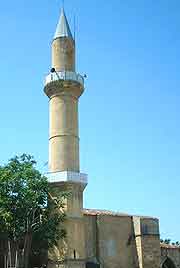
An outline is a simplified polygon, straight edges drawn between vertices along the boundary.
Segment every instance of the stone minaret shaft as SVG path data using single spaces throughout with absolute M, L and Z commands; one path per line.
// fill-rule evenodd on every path
M 54 39 L 52 43 L 52 68 L 56 69 L 52 76 L 62 76 L 62 81 L 55 81 L 54 88 L 46 86 L 46 93 L 50 99 L 50 122 L 49 145 L 49 166 L 50 172 L 68 171 L 79 172 L 79 143 L 78 120 L 78 99 L 83 91 L 83 85 L 78 81 L 78 77 L 75 72 L 75 43 L 71 34 L 70 30 L 64 11 L 62 11 L 59 24 L 58 24 Z
M 51 172 L 66 171 L 74 171 L 79 172 L 79 147 L 78 124 L 78 99 L 70 95 L 59 95 L 53 96 L 50 100 L 50 126 L 49 149 L 49 167 Z
M 49 98 L 50 121 L 49 128 L 49 172 L 48 177 L 49 181 L 59 192 L 67 190 L 72 194 L 67 198 L 65 207 L 67 218 L 65 226 L 67 233 L 65 241 L 59 241 L 58 245 L 49 253 L 49 258 L 51 261 L 47 268 L 57 268 L 56 264 L 64 259 L 62 267 L 65 268 L 85 268 L 85 249 L 83 211 L 83 192 L 87 184 L 87 175 L 80 173 L 79 160 L 79 142 L 78 119 L 78 100 L 84 90 L 84 80 L 82 76 L 76 73 L 75 66 L 75 42 L 72 35 L 63 9 L 60 18 L 52 44 L 52 67 L 51 72 L 46 78 L 44 91 Z

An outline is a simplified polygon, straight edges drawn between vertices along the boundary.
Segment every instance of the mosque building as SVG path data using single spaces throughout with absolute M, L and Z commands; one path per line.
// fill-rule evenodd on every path
M 75 53 L 75 41 L 72 34 L 63 8 L 60 17 L 52 43 L 52 68 L 50 73 L 46 78 L 44 90 L 49 99 L 49 116 L 50 120 L 49 129 L 49 182 L 62 191 L 69 188 L 71 192 L 71 196 L 67 201 L 66 207 L 67 219 L 65 227 L 67 231 L 67 237 L 65 242 L 60 241 L 58 246 L 49 252 L 48 268 L 56 268 L 60 267 L 65 268 L 129 268 L 176 268 L 180 267 L 180 248 L 175 246 L 171 246 L 160 244 L 159 227 L 159 222 L 157 218 L 145 216 L 136 216 L 123 213 L 116 213 L 104 210 L 83 209 L 83 192 L 88 183 L 88 176 L 80 171 L 79 156 L 79 135 L 78 112 L 78 101 L 84 91 L 84 77 L 76 72 Z

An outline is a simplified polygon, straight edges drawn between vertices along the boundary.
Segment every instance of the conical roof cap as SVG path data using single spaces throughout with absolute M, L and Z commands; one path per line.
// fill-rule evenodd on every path
M 57 25 L 56 31 L 54 37 L 54 39 L 61 37 L 67 37 L 73 39 L 71 31 L 69 26 L 68 21 L 65 14 L 64 10 L 62 7 L 61 12 L 58 24 Z

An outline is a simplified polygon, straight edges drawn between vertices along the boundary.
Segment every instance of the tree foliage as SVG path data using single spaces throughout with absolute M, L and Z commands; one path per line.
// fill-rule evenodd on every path
M 56 244 L 58 240 L 65 237 L 66 233 L 63 227 L 63 223 L 66 217 L 64 211 L 64 198 L 66 197 L 66 193 L 56 193 L 54 198 L 53 192 L 56 189 L 52 189 L 46 178 L 36 168 L 36 162 L 32 156 L 24 154 L 19 157 L 17 156 L 11 159 L 8 164 L 0 167 L 0 233 L 4 235 L 7 242 L 6 247 L 9 266 L 28 268 L 29 258 L 32 251 L 38 252 L 41 249 L 47 249 Z
M 172 245 L 175 246 L 180 247 L 180 242 L 178 241 L 174 242 L 170 240 L 172 239 L 167 238 L 169 239 L 165 238 L 167 239 L 160 239 L 160 242 L 168 245 Z

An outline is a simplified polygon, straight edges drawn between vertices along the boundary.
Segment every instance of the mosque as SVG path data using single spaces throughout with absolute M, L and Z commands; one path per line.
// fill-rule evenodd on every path
M 158 218 L 145 216 L 136 216 L 123 213 L 117 213 L 105 210 L 83 209 L 83 192 L 88 183 L 88 176 L 80 171 L 79 158 L 79 135 L 78 112 L 78 102 L 80 97 L 84 91 L 84 77 L 76 72 L 75 56 L 75 41 L 71 32 L 64 10 L 62 8 L 59 20 L 52 43 L 52 69 L 45 79 L 45 84 L 44 91 L 49 100 L 49 169 L 48 178 L 49 182 L 61 191 L 69 188 L 72 194 L 67 200 L 66 205 L 66 209 L 67 219 L 65 225 L 67 232 L 67 238 L 59 243 L 54 249 L 48 252 L 48 268 L 180 268 L 180 247 L 160 243 L 159 226 Z M 5 267 L 1 264 L 0 268 Z

